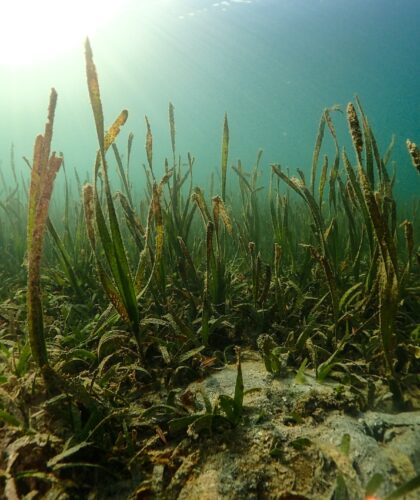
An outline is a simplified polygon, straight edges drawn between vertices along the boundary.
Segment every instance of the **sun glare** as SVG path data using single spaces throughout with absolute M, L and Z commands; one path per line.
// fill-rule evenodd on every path
M 0 23 L 0 65 L 27 65 L 51 59 L 72 48 L 81 45 L 86 36 L 92 37 L 96 31 L 110 22 L 112 18 L 127 0 L 9 0 L 2 3 Z

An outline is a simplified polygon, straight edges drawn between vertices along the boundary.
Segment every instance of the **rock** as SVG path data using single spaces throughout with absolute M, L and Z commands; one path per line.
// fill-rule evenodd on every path
M 383 481 L 376 494 L 382 497 L 409 479 L 420 473 L 420 411 L 392 414 L 373 411 L 359 412 L 350 392 L 346 394 L 336 390 L 336 384 L 328 382 L 319 384 L 310 372 L 305 372 L 305 383 L 297 384 L 292 376 L 277 379 L 267 372 L 263 362 L 254 358 L 241 362 L 245 389 L 243 420 L 236 428 L 208 436 L 200 436 L 200 459 L 181 488 L 179 498 L 222 499 L 292 498 L 331 499 L 338 482 L 343 480 L 349 499 L 364 498 L 366 485 L 375 473 L 382 474 Z M 191 384 L 188 389 L 193 392 L 205 392 L 214 405 L 220 394 L 234 396 L 237 368 L 233 365 L 216 372 L 201 382 Z M 349 441 L 348 451 L 342 449 L 344 435 Z M 418 498 L 415 492 L 403 498 Z

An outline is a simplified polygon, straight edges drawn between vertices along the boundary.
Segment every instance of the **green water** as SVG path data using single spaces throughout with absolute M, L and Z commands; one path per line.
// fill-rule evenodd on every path
M 129 130 L 135 134 L 133 157 L 134 173 L 144 161 L 145 114 L 149 117 L 154 137 L 156 169 L 170 153 L 167 113 L 169 101 L 175 105 L 178 153 L 191 152 L 196 158 L 195 181 L 200 184 L 207 183 L 211 172 L 219 165 L 221 133 L 224 113 L 228 113 L 231 134 L 229 166 L 240 158 L 247 169 L 252 166 L 259 148 L 264 150 L 262 170 L 268 173 L 270 163 L 277 162 L 294 172 L 297 166 L 308 173 L 320 114 L 325 107 L 340 103 L 342 110 L 357 93 L 365 105 L 382 152 L 395 133 L 396 142 L 393 158 L 400 167 L 395 194 L 407 199 L 419 192 L 417 174 L 411 166 L 404 145 L 406 137 L 420 143 L 420 88 L 416 63 L 420 58 L 420 3 L 415 0 L 352 1 L 260 0 L 215 2 L 206 0 L 142 1 L 127 0 L 114 17 L 91 37 L 100 78 L 106 123 L 110 123 L 122 108 L 128 108 L 130 117 L 121 140 L 124 144 Z M 14 142 L 18 168 L 22 167 L 21 156 L 31 157 L 34 138 L 42 129 L 49 88 L 54 85 L 59 95 L 53 148 L 64 153 L 67 166 L 76 169 L 83 178 L 90 175 L 96 148 L 94 126 L 90 112 L 84 73 L 82 38 L 80 44 L 52 59 L 21 67 L 0 66 L 0 113 L 1 119 L 0 152 L 3 168 L 8 173 L 10 144 Z M 336 125 L 342 137 L 347 126 L 343 117 L 337 114 Z M 342 138 L 339 144 L 349 146 Z

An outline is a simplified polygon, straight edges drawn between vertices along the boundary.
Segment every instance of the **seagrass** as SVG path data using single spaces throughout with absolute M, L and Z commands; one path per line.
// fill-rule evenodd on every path
M 221 192 L 222 200 L 226 202 L 226 190 L 227 168 L 229 148 L 229 129 L 227 115 L 226 113 L 224 119 L 223 131 L 222 144 L 221 167 Z
M 347 106 L 347 117 L 352 140 L 359 162 L 361 159 L 361 154 L 363 150 L 363 138 L 359 120 L 355 109 L 353 104 L 350 102 Z
M 184 390 L 189 381 L 206 376 L 210 367 L 217 369 L 232 361 L 233 346 L 239 344 L 253 351 L 264 334 L 276 340 L 262 355 L 285 363 L 284 373 L 303 380 L 305 366 L 320 382 L 330 377 L 337 388 L 337 402 L 348 392 L 354 409 L 363 410 L 392 395 L 396 407 L 408 408 L 418 369 L 418 237 L 418 202 L 405 206 L 394 195 L 396 169 L 392 162 L 393 139 L 383 155 L 358 98 L 349 108 L 349 117 L 339 115 L 337 106 L 323 109 L 311 161 L 300 169 L 282 168 L 276 163 L 269 172 L 260 150 L 250 164 L 230 160 L 227 115 L 222 127 L 222 156 L 208 183 L 197 186 L 195 157 L 178 153 L 174 105 L 169 104 L 168 157 L 158 164 L 151 124 L 146 116 L 145 140 L 131 162 L 146 175 L 129 177 L 134 134 L 121 146 L 121 131 L 130 124 L 124 108 L 106 130 L 97 72 L 88 43 L 86 57 L 88 86 L 98 143 L 92 175 L 73 174 L 78 197 L 73 192 L 69 170 L 65 175 L 63 191 L 45 219 L 49 233 L 43 249 L 42 285 L 31 279 L 38 263 L 29 257 L 31 286 L 39 298 L 28 304 L 28 319 L 44 327 L 42 315 L 37 315 L 42 291 L 47 309 L 44 341 L 32 349 L 44 371 L 48 362 L 61 377 L 78 383 L 89 397 L 71 402 L 72 392 L 63 384 L 57 402 L 72 440 L 63 445 L 65 453 L 82 443 L 88 457 L 103 453 L 125 471 L 128 463 L 136 468 L 154 446 L 162 448 L 178 439 L 171 431 L 184 432 L 191 422 L 204 419 L 187 432 L 216 432 L 216 423 L 223 413 L 230 416 L 229 425 L 247 424 L 232 398 L 221 398 L 215 407 L 206 397 L 204 414 Z M 25 225 L 27 180 L 3 176 L 0 186 L 0 274 L 6 290 L 23 259 L 25 250 L 17 230 Z M 0 336 L 4 336 L 6 349 L 0 349 L 1 361 L 9 355 L 16 375 L 31 369 L 31 360 L 25 335 L 15 331 L 22 315 L 19 310 L 10 329 L 2 315 L 9 305 L 3 303 L 0 313 Z M 39 167 L 45 159 L 53 172 L 61 159 L 45 153 L 45 137 L 52 137 L 51 122 L 46 134 L 36 140 L 31 176 L 39 185 L 52 179 Z M 35 195 L 33 185 L 28 188 L 28 224 L 44 218 L 44 209 L 37 211 L 35 201 L 44 207 L 50 191 Z M 339 145 L 338 130 L 347 123 L 355 152 L 348 154 Z M 39 232 L 29 233 L 29 247 L 38 251 Z M 36 427 L 40 412 L 27 420 Z M 46 402 L 46 414 L 56 402 Z M 67 461 L 68 470 L 80 462 Z M 241 371 L 238 363 L 238 395 Z M 21 291 L 15 286 L 17 303 Z M 162 180 L 156 177 L 162 167 Z
M 48 215 L 48 210 L 56 175 L 62 163 L 62 158 L 56 157 L 54 153 L 50 154 L 57 95 L 56 91 L 52 89 L 50 96 L 47 121 L 44 134 L 37 137 L 35 142 L 28 203 L 27 234 L 28 273 L 27 282 L 27 325 L 32 355 L 39 368 L 46 374 L 49 366 L 44 330 L 41 284 L 40 280 L 42 255 L 45 231 Z
M 176 157 L 175 136 L 175 124 L 174 111 L 174 107 L 172 103 L 169 103 L 169 121 L 170 129 L 171 145 L 172 149 L 173 159 L 174 167 L 176 163 Z
M 406 144 L 409 154 L 412 160 L 412 163 L 414 167 L 420 174 L 420 151 L 416 144 L 408 139 L 407 138 Z

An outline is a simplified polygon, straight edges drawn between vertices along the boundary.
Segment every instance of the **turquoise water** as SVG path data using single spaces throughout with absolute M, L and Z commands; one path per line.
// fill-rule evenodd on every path
M 149 117 L 154 137 L 155 165 L 162 164 L 164 157 L 171 155 L 167 116 L 169 100 L 175 105 L 178 151 L 183 154 L 190 152 L 196 157 L 195 183 L 206 182 L 211 171 L 219 165 L 223 115 L 228 112 L 230 131 L 230 165 L 241 158 L 246 169 L 252 166 L 259 148 L 264 150 L 262 168 L 269 173 L 269 163 L 278 162 L 292 171 L 297 167 L 309 170 L 320 115 L 324 107 L 340 104 L 343 110 L 355 94 L 359 94 L 383 152 L 393 135 L 397 135 L 393 158 L 399 166 L 397 194 L 407 198 L 418 193 L 419 179 L 409 160 L 404 144 L 407 137 L 420 143 L 420 29 L 420 2 L 416 0 L 233 0 L 220 2 L 203 0 L 145 1 L 127 0 L 110 21 L 90 37 L 100 80 L 106 120 L 110 124 L 121 109 L 128 108 L 130 116 L 120 143 L 122 149 L 129 131 L 135 134 L 134 169 L 144 162 L 145 114 Z M 79 43 L 55 57 L 33 65 L 0 67 L 0 157 L 4 168 L 8 167 L 10 144 L 14 143 L 17 165 L 26 169 L 20 159 L 24 155 L 30 158 L 35 135 L 43 130 L 50 86 L 55 86 L 59 95 L 53 148 L 64 152 L 67 168 L 75 168 L 83 178 L 90 175 L 96 147 L 94 125 L 90 110 L 84 72 L 83 39 Z M 348 145 L 345 117 L 337 112 L 335 117 L 342 145 Z

